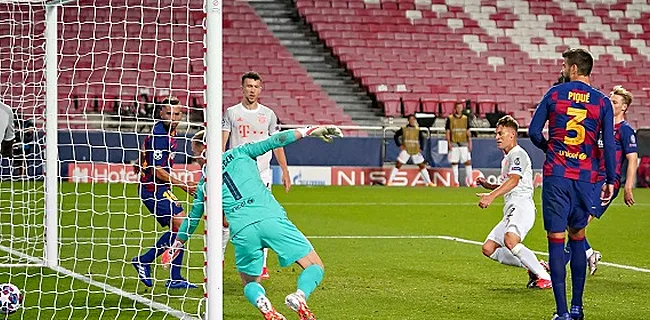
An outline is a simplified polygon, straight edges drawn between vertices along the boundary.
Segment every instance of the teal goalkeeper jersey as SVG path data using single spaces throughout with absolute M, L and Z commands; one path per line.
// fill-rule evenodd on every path
M 274 135 L 260 142 L 245 144 L 225 152 L 222 159 L 222 199 L 223 209 L 230 227 L 231 236 L 235 235 L 242 229 L 251 224 L 265 219 L 279 217 L 287 217 L 284 209 L 277 201 L 263 183 L 259 174 L 256 158 L 271 150 L 288 145 L 296 141 L 294 130 L 288 130 Z M 178 238 L 184 241 L 193 233 L 203 213 L 204 207 L 205 183 L 203 177 L 198 185 L 192 209 L 189 215 L 189 219 L 185 219 L 179 230 Z

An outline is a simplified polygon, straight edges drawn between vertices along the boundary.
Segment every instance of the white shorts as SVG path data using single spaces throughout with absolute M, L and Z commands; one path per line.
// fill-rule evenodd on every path
M 487 237 L 487 240 L 492 240 L 504 248 L 504 237 L 505 233 L 510 232 L 518 234 L 522 241 L 524 240 L 528 232 L 530 231 L 534 224 L 536 213 L 535 205 L 532 199 L 526 198 L 515 198 L 512 202 L 507 202 L 504 206 L 504 218 L 495 226 Z
M 262 180 L 263 183 L 268 190 L 271 191 L 272 187 L 272 176 L 271 169 L 265 169 L 262 171 L 260 171 L 260 176 Z
M 471 154 L 469 151 L 467 146 L 452 146 L 452 148 L 448 155 L 448 161 L 451 163 L 464 163 L 471 160 Z
M 412 160 L 414 164 L 419 164 L 424 162 L 425 160 L 422 154 L 418 153 L 414 155 L 409 155 L 409 154 L 406 150 L 402 150 L 397 158 L 397 161 L 403 164 L 407 163 L 409 159 L 413 159 Z

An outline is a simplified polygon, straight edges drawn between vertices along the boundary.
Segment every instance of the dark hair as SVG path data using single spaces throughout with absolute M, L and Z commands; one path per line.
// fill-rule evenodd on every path
M 254 71 L 249 71 L 242 75 L 241 82 L 243 86 L 245 79 L 251 79 L 257 81 L 262 81 L 260 74 Z
M 192 144 L 199 144 L 206 145 L 206 143 L 205 130 L 200 130 L 191 138 Z
M 173 96 L 169 96 L 169 97 L 164 98 L 162 102 L 158 103 L 155 105 L 154 116 L 155 119 L 160 119 L 160 114 L 165 106 L 169 105 L 172 106 L 180 105 L 180 101 L 177 97 Z
M 500 126 L 511 128 L 516 132 L 517 132 L 519 127 L 517 122 L 513 117 L 509 115 L 505 115 L 498 120 L 496 124 L 497 127 Z
M 567 67 L 569 68 L 574 65 L 576 65 L 578 70 L 578 75 L 589 76 L 592 70 L 593 64 L 593 58 L 590 52 L 584 49 L 580 48 L 570 48 L 563 52 L 562 56 L 566 61 Z

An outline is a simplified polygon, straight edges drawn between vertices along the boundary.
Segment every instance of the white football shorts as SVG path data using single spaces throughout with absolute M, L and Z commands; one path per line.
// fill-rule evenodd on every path
M 409 154 L 406 150 L 402 150 L 397 158 L 397 161 L 403 164 L 406 164 L 410 158 L 412 160 L 414 164 L 419 164 L 424 162 L 425 160 L 422 154 L 418 153 L 414 155 L 409 155 Z
M 451 163 L 464 163 L 471 160 L 471 154 L 469 151 L 467 146 L 452 146 L 452 148 L 448 155 L 448 161 Z
M 504 240 L 505 233 L 510 232 L 518 234 L 522 241 L 524 240 L 528 232 L 530 231 L 534 224 L 536 213 L 535 204 L 531 198 L 513 198 L 504 205 L 504 218 L 495 226 L 487 237 L 487 240 L 491 240 L 499 244 L 500 246 L 505 247 Z

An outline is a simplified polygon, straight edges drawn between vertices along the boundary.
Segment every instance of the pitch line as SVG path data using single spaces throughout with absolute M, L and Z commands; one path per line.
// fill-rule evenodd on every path
M 436 239 L 452 241 L 468 244 L 477 245 L 482 245 L 483 242 L 465 239 L 457 237 L 436 235 L 332 235 L 328 236 L 324 235 L 317 235 L 315 236 L 306 236 L 310 239 Z M 605 262 L 601 261 L 599 264 L 616 268 L 640 272 L 646 273 L 650 273 L 650 269 L 614 263 Z M 133 237 L 128 237 L 124 238 L 112 238 L 116 240 L 136 241 L 151 240 L 155 240 L 158 238 L 148 237 L 137 238 Z M 92 238 L 60 238 L 61 242 L 83 241 L 87 241 L 89 242 L 97 240 Z M 533 251 L 534 253 L 539 255 L 548 256 L 548 253 L 539 251 Z M 193 238 L 200 238 L 204 235 L 195 235 L 190 236 Z
M 478 206 L 478 201 L 474 202 L 279 202 L 284 206 L 330 206 L 334 207 L 343 206 L 433 206 Z M 638 206 L 645 207 L 650 206 L 650 203 L 637 203 L 632 207 Z M 627 206 L 623 203 L 613 203 L 609 206 Z
M 60 266 L 49 268 L 54 271 L 100 288 L 107 292 L 113 293 L 140 303 L 151 308 L 164 312 L 179 319 L 186 320 L 198 320 L 198 318 L 187 313 L 172 308 L 164 304 L 160 303 L 154 301 L 136 294 L 130 293 L 107 284 L 92 279 L 88 277 L 72 271 Z M 0 250 L 4 251 L 12 255 L 17 256 L 42 267 L 47 267 L 44 260 L 23 253 L 2 245 L 0 245 Z

